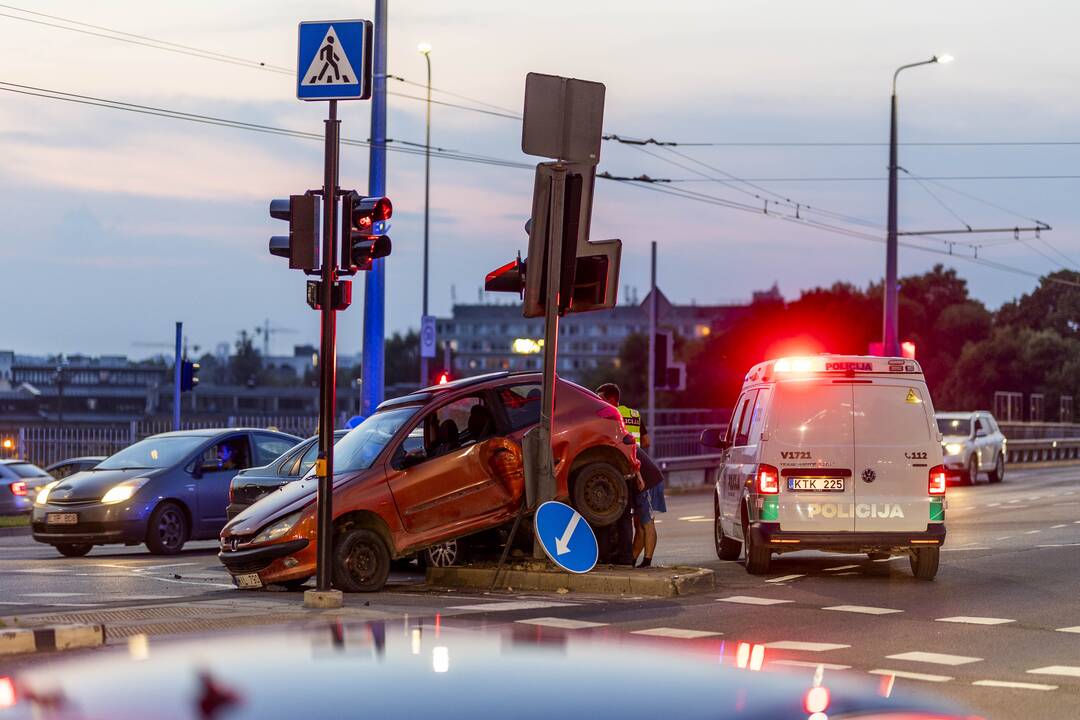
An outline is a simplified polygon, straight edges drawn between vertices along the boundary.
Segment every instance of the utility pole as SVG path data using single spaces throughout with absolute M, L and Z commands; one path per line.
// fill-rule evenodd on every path
M 366 275 L 363 332 L 361 406 L 360 415 L 369 417 L 384 398 L 385 279 L 385 261 L 381 258 L 373 261 L 372 268 Z M 368 196 L 385 196 L 386 152 L 386 121 L 387 115 L 386 92 L 387 40 L 388 6 L 387 0 L 375 0 L 375 9 L 373 35 L 373 67 L 371 109 L 369 179 Z
M 424 225 L 423 252 L 422 313 L 422 317 L 427 317 L 429 310 L 429 224 L 431 137 L 431 95 L 432 91 L 431 46 L 423 43 L 419 48 L 426 61 L 427 77 L 425 153 Z M 429 367 L 429 359 L 425 353 L 423 339 L 421 335 L 420 370 L 420 387 L 425 387 L 430 384 Z
M 177 321 L 175 324 L 175 346 L 174 369 L 173 417 L 173 430 L 178 432 L 181 428 L 181 380 L 183 356 L 182 355 L 182 322 Z
M 648 311 L 649 317 L 648 359 L 647 396 L 647 422 L 650 429 L 655 430 L 655 390 L 656 356 L 657 310 L 658 309 L 656 276 L 657 272 L 657 241 L 651 241 L 651 258 L 649 307 Z

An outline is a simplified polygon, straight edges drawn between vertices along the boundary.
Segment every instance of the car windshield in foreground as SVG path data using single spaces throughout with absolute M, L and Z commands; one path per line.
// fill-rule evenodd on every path
M 395 433 L 416 414 L 421 406 L 407 406 L 376 413 L 366 419 L 335 444 L 335 473 L 363 470 L 371 466 Z
M 970 419 L 964 418 L 937 418 L 939 430 L 943 435 L 952 436 L 968 436 L 970 432 L 971 423 Z
M 9 463 L 6 467 L 18 476 L 22 478 L 30 478 L 46 476 L 48 475 L 44 470 L 30 463 Z
M 142 468 L 163 468 L 171 466 L 184 459 L 208 439 L 204 436 L 158 436 L 147 438 L 111 456 L 96 466 L 95 470 L 112 470 Z

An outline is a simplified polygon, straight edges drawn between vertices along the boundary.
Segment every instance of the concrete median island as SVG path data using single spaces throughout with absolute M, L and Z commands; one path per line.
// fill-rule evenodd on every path
M 542 561 L 509 562 L 498 574 L 497 589 L 519 591 L 562 591 L 615 595 L 641 595 L 661 597 L 673 597 L 713 590 L 715 586 L 714 573 L 708 569 L 682 566 L 668 567 L 635 568 L 605 565 L 583 574 L 571 574 Z M 496 574 L 496 563 L 488 563 L 446 568 L 430 567 L 427 571 L 427 581 L 430 586 L 438 588 L 452 588 L 489 589 Z

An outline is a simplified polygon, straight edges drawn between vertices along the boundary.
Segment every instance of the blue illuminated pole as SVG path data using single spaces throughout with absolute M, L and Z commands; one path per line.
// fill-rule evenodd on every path
M 181 383 L 182 361 L 182 322 L 175 322 L 175 345 L 174 378 L 173 417 L 173 430 L 177 431 L 181 429 Z
M 385 277 L 385 258 L 373 260 L 372 269 L 366 273 L 363 334 L 362 365 L 361 415 L 368 417 L 382 401 L 384 396 Z M 387 117 L 386 94 L 387 38 L 387 0 L 375 0 L 375 9 L 373 33 L 373 75 L 370 134 L 371 139 L 370 152 L 368 196 L 384 196 L 386 192 L 386 123 Z

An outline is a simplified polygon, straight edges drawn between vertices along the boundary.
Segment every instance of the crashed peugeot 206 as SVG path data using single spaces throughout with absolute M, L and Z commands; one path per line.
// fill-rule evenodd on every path
M 524 482 L 521 437 L 540 422 L 541 374 L 503 372 L 454 381 L 382 403 L 375 412 L 336 443 L 334 465 L 332 582 L 345 592 L 375 592 L 384 586 L 392 560 L 408 557 L 435 544 L 496 528 L 513 520 L 523 502 Z M 617 410 L 583 387 L 558 379 L 552 437 L 557 499 L 570 502 L 594 528 L 610 525 L 622 514 L 629 499 L 628 483 L 639 469 L 634 440 L 627 432 Z M 316 479 L 314 473 L 263 498 L 229 522 L 222 532 L 219 557 L 239 588 L 254 589 L 270 584 L 299 588 L 316 573 Z

